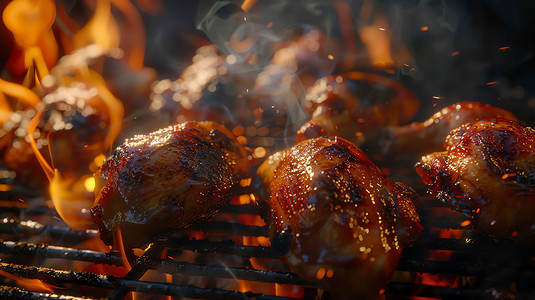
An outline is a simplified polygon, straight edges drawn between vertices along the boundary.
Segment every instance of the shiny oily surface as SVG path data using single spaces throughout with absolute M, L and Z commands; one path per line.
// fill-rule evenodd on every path
M 535 130 L 516 122 L 504 119 L 490 119 L 470 122 L 451 131 L 444 144 L 446 151 L 433 153 L 423 157 L 416 167 L 417 172 L 428 186 L 430 192 L 449 204 L 455 209 L 473 217 L 473 226 L 478 230 L 491 235 L 519 240 L 531 244 L 535 243 Z
M 390 126 L 384 129 L 381 140 L 379 150 L 383 152 L 386 156 L 393 155 L 398 155 L 417 154 L 421 155 L 436 151 L 441 151 L 443 148 L 443 144 L 450 131 L 468 122 L 475 121 L 480 119 L 501 118 L 515 121 L 519 120 L 510 112 L 501 108 L 482 103 L 469 101 L 465 101 L 446 106 L 434 114 L 428 119 L 422 122 L 416 122 L 403 126 Z
M 305 108 L 312 116 L 310 120 L 298 130 L 298 140 L 300 141 L 310 138 L 325 136 L 340 136 L 360 146 L 368 139 L 373 139 L 380 128 L 390 125 L 399 125 L 409 121 L 417 112 L 420 106 L 419 101 L 413 93 L 394 80 L 374 73 L 350 72 L 341 74 L 328 76 L 318 80 L 307 92 Z
M 112 244 L 114 237 L 120 229 L 125 248 L 145 246 L 159 234 L 183 228 L 199 219 L 208 217 L 229 201 L 233 194 L 233 190 L 247 169 L 245 150 L 236 141 L 233 135 L 223 126 L 213 122 L 189 122 L 159 130 L 147 135 L 139 135 L 127 140 L 115 150 L 113 154 L 95 174 L 97 199 L 95 205 L 91 210 L 94 220 L 99 228 L 101 239 L 108 244 Z
M 268 221 L 272 240 L 283 234 L 290 234 L 292 240 L 286 258 L 292 270 L 307 280 L 321 280 L 337 299 L 358 297 L 375 298 L 379 296 L 379 290 L 385 286 L 397 265 L 402 248 L 418 236 L 421 228 L 413 201 L 416 197 L 415 193 L 405 185 L 392 182 L 364 155 L 362 151 L 349 142 L 340 138 L 317 138 L 302 142 L 291 148 L 273 155 L 257 169 L 267 189 L 266 198 L 269 205 Z

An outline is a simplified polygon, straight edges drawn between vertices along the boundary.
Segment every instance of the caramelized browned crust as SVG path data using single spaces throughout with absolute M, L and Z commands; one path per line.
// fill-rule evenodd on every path
M 455 209 L 473 217 L 473 224 L 476 229 L 488 234 L 508 238 L 515 238 L 531 244 L 535 242 L 535 137 L 535 133 L 533 129 L 512 121 L 503 119 L 473 121 L 453 130 L 447 138 L 444 144 L 446 151 L 433 153 L 423 157 L 416 167 L 417 172 L 428 186 L 430 192 L 449 204 Z
M 395 155 L 395 156 L 411 154 L 417 154 L 421 155 L 430 152 L 441 151 L 446 136 L 454 129 L 468 122 L 486 118 L 501 118 L 518 121 L 516 117 L 511 113 L 503 109 L 482 103 L 466 101 L 453 104 L 445 107 L 423 122 L 416 122 L 403 126 L 390 126 L 384 129 L 379 150 L 383 152 L 385 156 Z
M 95 205 L 91 210 L 94 220 L 99 228 L 102 240 L 108 244 L 112 243 L 114 234 L 120 227 L 125 247 L 144 246 L 154 239 L 156 235 L 171 229 L 182 229 L 198 219 L 208 217 L 231 199 L 233 190 L 247 169 L 245 158 L 245 151 L 226 128 L 214 122 L 188 122 L 157 131 L 147 135 L 138 136 L 128 140 L 115 150 L 113 154 L 95 174 L 97 199 Z
M 307 280 L 321 280 L 336 299 L 371 299 L 379 297 L 379 290 L 385 287 L 397 265 L 402 248 L 419 236 L 421 228 L 413 201 L 416 196 L 415 192 L 403 184 L 397 184 L 386 178 L 376 166 L 354 145 L 340 138 L 318 138 L 304 141 L 291 148 L 275 154 L 260 166 L 258 171 L 266 187 L 269 206 L 268 221 L 272 240 L 282 233 L 290 233 L 293 239 L 286 259 L 292 270 Z
M 307 94 L 307 102 L 305 108 L 312 116 L 311 120 L 304 125 L 298 132 L 298 141 L 323 136 L 338 136 L 349 140 L 357 145 L 361 145 L 368 139 L 373 139 L 378 133 L 378 129 L 391 125 L 400 125 L 407 122 L 415 115 L 419 108 L 419 101 L 414 94 L 405 88 L 399 83 L 391 79 L 372 73 L 351 72 L 343 74 L 328 76 L 317 81 L 309 90 Z

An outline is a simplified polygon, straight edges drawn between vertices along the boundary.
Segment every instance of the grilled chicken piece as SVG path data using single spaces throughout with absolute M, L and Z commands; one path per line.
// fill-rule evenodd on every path
M 385 156 L 389 156 L 393 155 L 397 156 L 411 154 L 416 154 L 420 155 L 431 152 L 440 151 L 447 135 L 454 129 L 465 123 L 485 118 L 503 118 L 515 121 L 519 120 L 511 113 L 503 109 L 486 104 L 475 102 L 460 102 L 448 106 L 436 113 L 430 118 L 423 122 L 416 122 L 403 126 L 390 126 L 384 129 L 378 151 L 382 151 Z
M 169 114 L 169 118 L 173 119 L 179 122 L 192 121 L 215 121 L 227 124 L 254 124 L 254 119 L 243 98 L 254 85 L 254 79 L 257 73 L 245 62 L 234 62 L 219 52 L 215 45 L 209 45 L 198 48 L 192 62 L 181 74 L 179 78 L 173 81 L 166 79 L 156 82 L 152 91 L 150 109 L 161 114 Z
M 408 186 L 390 180 L 354 145 L 342 138 L 318 138 L 304 141 L 291 148 L 272 155 L 259 167 L 258 172 L 266 188 L 268 212 L 266 220 L 269 225 L 270 237 L 273 245 L 288 233 L 292 239 L 286 258 L 291 270 L 306 279 L 313 281 L 320 280 L 336 299 L 373 299 L 379 297 L 380 290 L 386 286 L 399 261 L 401 249 L 419 236 L 421 225 L 413 202 L 418 195 Z
M 433 153 L 426 156 L 416 165 L 416 169 L 431 193 L 457 210 L 473 218 L 472 223 L 475 229 L 490 235 L 521 240 L 533 245 L 535 241 L 535 164 L 535 130 L 513 121 L 502 119 L 469 122 L 451 131 L 444 144 L 446 151 Z
M 415 115 L 419 108 L 419 101 L 414 94 L 405 88 L 399 83 L 391 79 L 372 73 L 350 72 L 344 74 L 325 77 L 317 81 L 308 91 L 305 109 L 312 114 L 311 120 L 301 127 L 298 133 L 298 141 L 323 136 L 339 136 L 349 140 L 360 146 L 367 140 L 373 140 L 378 134 L 380 128 L 391 125 L 399 125 L 407 122 Z
M 182 229 L 197 220 L 209 217 L 230 200 L 239 181 L 246 173 L 248 168 L 245 150 L 225 127 L 213 122 L 189 122 L 159 130 L 147 135 L 141 135 L 125 141 L 95 174 L 97 199 L 91 211 L 95 222 L 99 227 L 101 239 L 107 244 L 112 244 L 114 235 L 120 229 L 125 248 L 142 247 L 153 241 L 156 236 L 171 230 Z
M 75 178 L 91 173 L 89 166 L 97 156 L 106 151 L 110 147 L 106 143 L 106 136 L 110 123 L 110 119 L 106 109 L 102 104 L 102 99 L 93 86 L 88 83 L 74 82 L 68 87 L 59 87 L 45 96 L 39 106 L 43 108 L 43 116 L 34 133 L 37 148 L 50 165 L 59 170 L 64 177 Z M 33 188 L 45 189 L 49 187 L 49 181 L 43 172 L 27 138 L 27 128 L 37 112 L 35 108 L 12 112 L 10 118 L 0 126 L 0 147 L 3 161 L 8 167 L 16 172 L 19 180 Z

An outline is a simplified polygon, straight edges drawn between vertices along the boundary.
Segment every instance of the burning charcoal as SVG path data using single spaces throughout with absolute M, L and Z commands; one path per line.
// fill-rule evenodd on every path
M 451 131 L 444 143 L 446 151 L 433 153 L 423 157 L 416 167 L 418 173 L 429 188 L 429 192 L 455 209 L 473 218 L 471 224 L 477 230 L 490 235 L 519 240 L 533 245 L 535 240 L 535 213 L 532 201 L 535 199 L 535 130 L 516 122 L 504 119 L 485 119 L 467 123 Z
M 353 142 L 358 146 L 369 140 L 374 141 L 382 127 L 393 125 L 399 125 L 409 121 L 417 113 L 419 106 L 419 101 L 414 94 L 405 88 L 399 83 L 391 79 L 372 73 L 351 72 L 346 74 L 328 76 L 317 81 L 309 90 L 305 108 L 313 117 L 298 132 L 298 141 L 323 136 L 340 136 Z
M 340 138 L 318 138 L 304 141 L 290 149 L 274 154 L 259 167 L 258 171 L 267 190 L 267 199 L 270 209 L 267 215 L 271 239 L 277 241 L 277 235 L 291 234 L 289 250 L 285 258 L 291 269 L 304 279 L 312 281 L 321 281 L 336 299 L 378 299 L 380 291 L 389 282 L 401 256 L 401 249 L 417 238 L 422 228 L 413 202 L 417 196 L 415 192 L 404 184 L 394 182 L 384 176 L 378 168 L 369 161 L 362 151 L 349 142 Z
M 97 196 L 96 204 L 91 210 L 95 222 L 99 227 L 101 239 L 107 244 L 112 245 L 114 237 L 122 236 L 122 241 L 126 248 L 146 246 L 159 235 L 167 231 L 185 228 L 197 220 L 209 217 L 230 200 L 242 177 L 246 175 L 248 164 L 245 150 L 225 127 L 216 123 L 215 122 L 189 122 L 159 130 L 147 135 L 139 135 L 125 141 L 95 174 L 96 185 L 95 192 Z
M 448 106 L 442 109 L 427 120 L 423 122 L 414 122 L 410 124 L 402 126 L 389 126 L 383 129 L 378 151 L 381 151 L 385 157 L 392 156 L 398 156 L 411 154 L 416 155 L 420 155 L 441 150 L 443 143 L 450 131 L 468 122 L 486 118 L 504 118 L 514 121 L 518 121 L 516 117 L 511 113 L 503 109 L 486 104 L 477 102 L 460 102 Z

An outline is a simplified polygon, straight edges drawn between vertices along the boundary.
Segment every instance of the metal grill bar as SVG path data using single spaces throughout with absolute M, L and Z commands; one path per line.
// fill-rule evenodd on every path
M 37 300 L 56 300 L 60 299 L 65 300 L 92 300 L 92 299 L 96 300 L 95 298 L 83 297 L 84 298 L 69 296 L 52 294 L 44 293 L 40 293 L 23 290 L 15 287 L 0 286 L 0 299 L 14 299 Z
M 79 231 L 64 227 L 45 225 L 32 221 L 20 221 L 9 218 L 5 218 L 0 221 L 0 233 L 8 234 L 18 236 L 31 236 L 40 235 L 42 236 L 49 235 L 51 239 L 58 243 L 65 239 L 71 245 L 74 243 L 92 238 L 100 236 L 97 230 L 85 230 Z
M 246 293 L 232 291 L 209 289 L 204 289 L 193 286 L 183 286 L 164 283 L 144 282 L 132 280 L 118 280 L 117 283 L 131 291 L 142 292 L 144 293 L 168 295 L 178 297 L 194 298 L 220 300 L 296 300 L 292 298 L 274 296 L 268 296 L 260 294 Z
M 290 298 L 249 293 L 244 293 L 231 291 L 208 289 L 204 289 L 192 286 L 183 286 L 166 283 L 152 282 L 116 278 L 84 272 L 66 271 L 58 270 L 47 268 L 0 263 L 0 270 L 7 272 L 16 276 L 31 279 L 38 279 L 45 282 L 62 283 L 72 283 L 110 289 L 116 288 L 139 292 L 150 293 L 180 297 L 202 298 L 209 299 L 248 299 L 281 300 L 290 300 Z M 115 298 L 110 295 L 111 300 Z
M 264 246 L 248 246 L 238 245 L 231 241 L 226 241 L 218 242 L 206 240 L 190 240 L 186 238 L 182 238 L 180 239 L 170 239 L 166 241 L 166 245 L 174 249 L 190 250 L 195 251 L 209 253 L 231 254 L 246 257 L 269 258 L 278 258 L 279 256 L 272 248 Z
M 437 261 L 421 259 L 408 259 L 403 256 L 400 260 L 397 270 L 436 274 L 447 274 L 468 276 L 481 277 L 486 277 L 498 274 L 511 274 L 510 280 L 517 276 L 523 280 L 530 279 L 535 281 L 535 273 L 531 272 L 527 273 L 519 272 L 520 270 L 513 268 L 490 266 L 492 265 L 484 266 L 473 264 L 462 264 L 451 262 Z
M 123 261 L 121 257 L 116 256 L 105 253 L 88 250 L 67 248 L 63 247 L 42 244 L 40 245 L 22 242 L 12 242 L 8 241 L 6 242 L 0 242 L 0 253 L 14 255 L 18 255 L 42 258 L 53 258 L 74 260 L 119 266 L 123 266 Z
M 296 275 L 292 273 L 239 268 L 218 266 L 216 265 L 201 265 L 180 261 L 175 261 L 152 258 L 146 257 L 142 257 L 140 263 L 145 264 L 151 269 L 157 270 L 164 273 L 171 274 L 179 273 L 190 276 L 206 276 L 222 278 L 233 278 L 242 280 L 246 280 L 262 282 L 268 282 L 282 284 L 302 285 L 303 286 L 318 287 L 318 284 L 306 281 L 300 278 Z
M 505 293 L 495 289 L 461 288 L 443 287 L 421 284 L 392 282 L 388 286 L 386 294 L 389 295 L 395 295 L 397 299 L 403 296 L 413 296 L 417 290 L 418 292 L 418 296 L 425 297 L 443 299 L 493 299 L 491 300 L 502 299 L 500 296 L 508 296 L 504 299 L 529 299 L 530 295 L 519 293 L 504 295 Z
M 229 234 L 237 236 L 262 236 L 267 237 L 268 235 L 267 226 L 259 226 L 245 225 L 237 223 L 221 222 L 216 221 L 206 222 L 207 223 L 196 224 L 192 226 L 192 229 L 204 232 L 215 233 Z
M 4 263 L 0 263 L 0 270 L 1 270 L 16 276 L 31 279 L 38 279 L 48 283 L 56 284 L 60 283 L 72 283 L 82 285 L 106 288 L 113 288 L 114 284 L 110 282 L 107 276 L 85 272 L 67 271 L 41 267 L 20 265 Z

